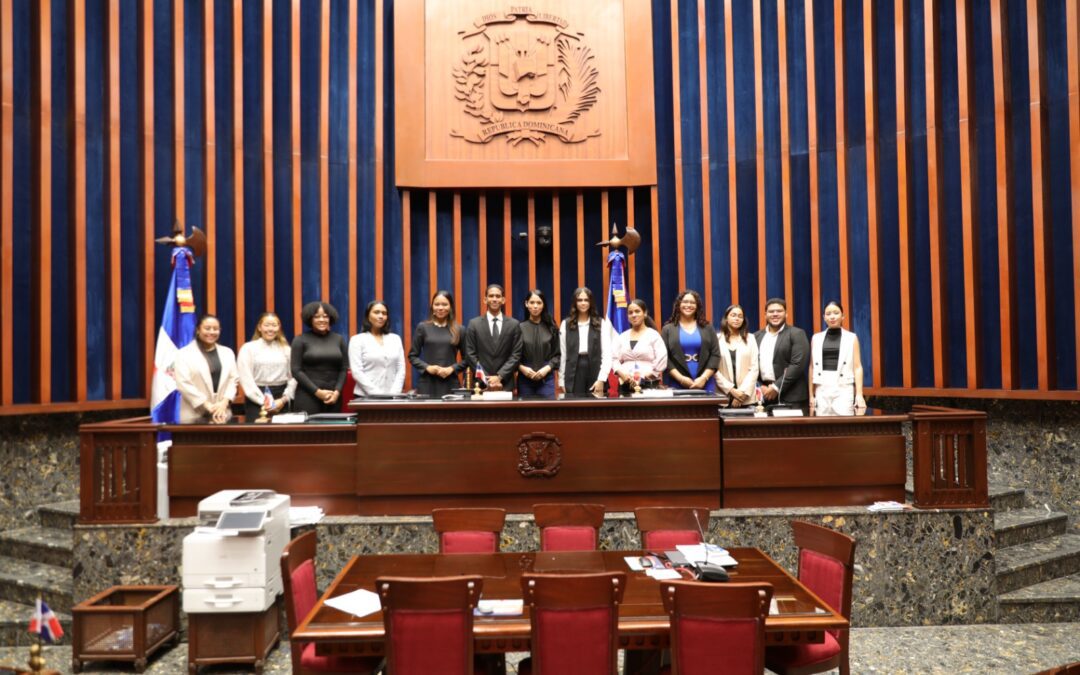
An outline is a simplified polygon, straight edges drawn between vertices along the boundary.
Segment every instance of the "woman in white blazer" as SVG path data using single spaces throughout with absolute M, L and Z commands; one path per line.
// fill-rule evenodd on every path
M 845 312 L 838 301 L 829 301 L 822 312 L 827 329 L 812 336 L 811 343 L 811 375 L 809 389 L 810 405 L 816 415 L 851 415 L 866 408 L 863 392 L 863 371 L 858 336 L 842 327 Z
M 388 308 L 380 299 L 368 303 L 364 313 L 361 332 L 351 338 L 348 348 L 350 370 L 355 383 L 353 394 L 356 397 L 402 393 L 405 375 L 405 359 L 402 341 L 399 336 L 390 332 Z
M 218 343 L 220 335 L 220 324 L 217 318 L 211 315 L 205 315 L 196 323 L 195 339 L 178 351 L 174 366 L 174 379 L 181 396 L 180 423 L 226 423 L 231 417 L 230 403 L 237 393 L 238 374 L 235 355 L 231 349 Z
M 752 404 L 758 376 L 758 351 L 757 342 L 748 332 L 743 308 L 738 305 L 730 305 L 725 310 L 722 317 L 718 334 L 720 357 L 715 376 L 718 391 L 728 396 L 730 407 L 740 407 Z

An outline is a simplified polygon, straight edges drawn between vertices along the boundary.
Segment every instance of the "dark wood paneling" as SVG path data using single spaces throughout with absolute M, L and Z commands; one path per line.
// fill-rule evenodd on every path
M 972 28 L 972 6 L 970 0 L 957 0 L 956 9 L 958 67 L 960 177 L 962 210 L 962 243 L 964 258 L 964 289 L 966 321 L 966 330 L 967 388 L 979 388 L 982 380 L 981 301 L 979 251 L 979 225 L 976 211 L 978 203 L 976 136 L 975 124 L 972 118 L 975 114 L 974 77 L 975 68 L 969 35 Z M 875 382 L 882 382 L 876 376 Z
M 206 262 L 206 281 L 207 313 L 217 314 L 217 254 L 216 247 L 217 219 L 217 180 L 216 91 L 215 62 L 216 53 L 215 34 L 215 12 L 209 8 L 204 13 L 204 53 L 204 130 L 206 141 L 204 156 L 205 211 L 202 215 L 208 239 Z M 245 337 L 243 327 L 237 326 L 237 336 L 240 341 Z M 268 257 L 272 252 L 272 239 L 268 244 Z
M 53 197 L 52 184 L 52 130 L 53 118 L 51 86 L 45 85 L 52 82 L 52 0 L 39 0 L 38 5 L 37 127 L 36 149 L 37 174 L 35 235 L 36 259 L 35 325 L 37 338 L 34 348 L 37 367 L 37 376 L 33 386 L 37 400 L 43 404 L 51 403 L 52 365 L 52 241 L 53 227 L 52 204 Z M 0 322 L 6 322 L 5 310 L 0 309 Z M 4 278 L 2 283 L 10 286 L 10 279 Z M 6 345 L 6 340 L 0 338 L 0 344 Z M 0 367 L 0 371 L 7 373 L 6 367 Z M 5 210 L 2 218 L 9 216 Z
M 233 210 L 234 274 L 236 344 L 240 346 L 245 340 L 247 330 L 245 312 L 246 299 L 245 286 L 245 275 L 241 271 L 245 269 L 245 210 L 244 187 L 245 183 L 244 160 L 244 125 L 245 111 L 243 103 L 244 80 L 243 30 L 243 0 L 233 0 L 233 17 L 232 53 L 234 67 L 232 72 L 233 138 L 232 158 L 233 162 Z
M 902 379 L 904 388 L 912 386 L 914 375 L 914 342 L 912 332 L 914 318 L 912 297 L 914 293 L 913 278 L 913 261 L 914 239 L 910 228 L 908 184 L 909 180 L 909 140 L 908 109 L 910 104 L 907 74 L 907 67 L 910 50 L 910 29 L 906 1 L 898 0 L 894 4 L 894 21 L 895 47 L 894 52 L 896 99 L 896 112 L 897 190 L 900 292 L 901 329 Z
M 947 362 L 946 348 L 948 333 L 945 319 L 948 309 L 946 289 L 943 281 L 944 245 L 941 223 L 941 196 L 942 182 L 940 174 L 942 160 L 941 137 L 941 119 L 939 83 L 940 75 L 940 41 L 935 0 L 924 0 L 924 46 L 926 70 L 926 114 L 928 205 L 930 244 L 930 258 L 929 262 L 932 300 L 931 315 L 935 327 L 933 356 L 934 362 L 934 387 L 944 387 Z
M 878 108 L 875 76 L 878 64 L 877 41 L 875 30 L 875 0 L 863 0 L 863 79 L 864 89 L 865 135 L 867 220 L 871 334 L 869 342 L 872 346 L 872 376 L 874 382 L 882 382 L 882 365 L 884 360 L 881 295 L 881 249 L 879 241 L 879 209 L 878 196 L 879 156 L 877 139 L 878 133 Z
M 1068 82 L 1071 185 L 1072 193 L 1071 205 L 1073 265 L 1073 293 L 1074 305 L 1073 310 L 1074 322 L 1080 315 L 1080 9 L 1077 2 L 1066 2 L 1067 31 Z M 1080 355 L 1080 330 L 1075 330 L 1075 354 Z M 1076 358 L 1077 382 L 1080 382 L 1080 358 Z

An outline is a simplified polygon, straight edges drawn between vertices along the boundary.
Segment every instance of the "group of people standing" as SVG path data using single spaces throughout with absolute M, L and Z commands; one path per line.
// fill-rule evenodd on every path
M 662 386 L 722 393 L 734 408 L 763 403 L 813 407 L 820 413 L 848 414 L 865 405 L 862 394 L 862 369 L 858 338 L 842 327 L 844 313 L 838 301 L 824 306 L 825 329 L 808 340 L 804 330 L 787 324 L 786 301 L 777 297 L 766 301 L 765 326 L 751 336 L 743 308 L 735 303 L 723 311 L 718 331 L 714 330 L 697 291 L 686 290 L 678 294 L 666 323 L 658 330 L 643 299 L 627 303 L 628 329 L 620 334 L 602 317 L 592 292 L 584 287 L 575 290 L 569 315 L 556 324 L 543 291 L 534 288 L 525 295 L 521 320 L 505 314 L 505 290 L 496 283 L 485 288 L 485 312 L 464 326 L 458 320 L 452 293 L 439 289 L 431 299 L 428 317 L 417 325 L 406 357 L 418 374 L 417 394 L 438 398 L 462 386 L 461 375 L 470 368 L 477 383 L 491 391 L 514 390 L 519 396 L 554 398 L 557 388 L 575 395 L 602 394 L 612 373 L 616 374 L 622 392 Z M 220 324 L 212 314 L 199 318 L 194 341 L 178 352 L 173 374 L 182 398 L 181 422 L 227 422 L 238 385 L 244 390 L 246 420 L 255 420 L 264 408 L 271 415 L 288 408 L 313 414 L 337 410 L 347 373 L 351 373 L 356 397 L 396 394 L 404 390 L 406 353 L 401 338 L 390 331 L 389 309 L 383 301 L 370 301 L 364 311 L 361 332 L 347 341 L 331 329 L 340 317 L 330 303 L 312 301 L 300 313 L 306 329 L 289 344 L 282 333 L 280 320 L 272 311 L 259 316 L 253 336 L 236 354 L 219 342 Z

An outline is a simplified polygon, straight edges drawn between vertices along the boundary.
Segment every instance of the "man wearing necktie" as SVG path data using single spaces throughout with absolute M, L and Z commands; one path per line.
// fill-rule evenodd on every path
M 504 387 L 504 383 L 509 383 L 521 360 L 523 348 L 523 341 L 518 320 L 503 314 L 505 299 L 503 288 L 497 284 L 491 284 L 486 288 L 485 297 L 487 311 L 482 315 L 471 320 L 467 327 L 465 338 L 465 355 L 470 367 L 476 370 L 477 365 L 481 366 L 487 388 L 493 391 L 501 391 Z

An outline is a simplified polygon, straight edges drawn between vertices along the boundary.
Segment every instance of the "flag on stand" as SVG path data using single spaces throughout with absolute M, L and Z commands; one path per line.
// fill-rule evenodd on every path
M 59 620 L 55 614 L 39 596 L 37 600 L 35 611 L 30 622 L 29 628 L 29 632 L 51 643 L 61 639 L 64 633 Z
M 613 331 L 612 339 L 623 332 L 629 329 L 627 314 L 628 296 L 625 278 L 625 255 L 617 250 L 613 250 L 608 257 L 608 264 L 610 268 L 610 276 L 606 310 L 606 317 L 610 323 Z M 618 378 L 613 369 L 608 378 L 609 392 L 612 396 L 618 394 Z
M 166 299 L 156 345 L 151 398 L 151 415 L 153 422 L 174 424 L 179 422 L 180 398 L 173 375 L 173 366 L 178 351 L 194 338 L 196 318 L 194 300 L 191 286 L 190 269 L 194 262 L 193 251 L 187 247 L 177 247 L 173 250 L 171 259 L 173 270 L 168 295 Z
M 479 384 L 483 388 L 487 388 L 486 375 L 481 364 L 478 361 L 474 370 L 474 381 Z

